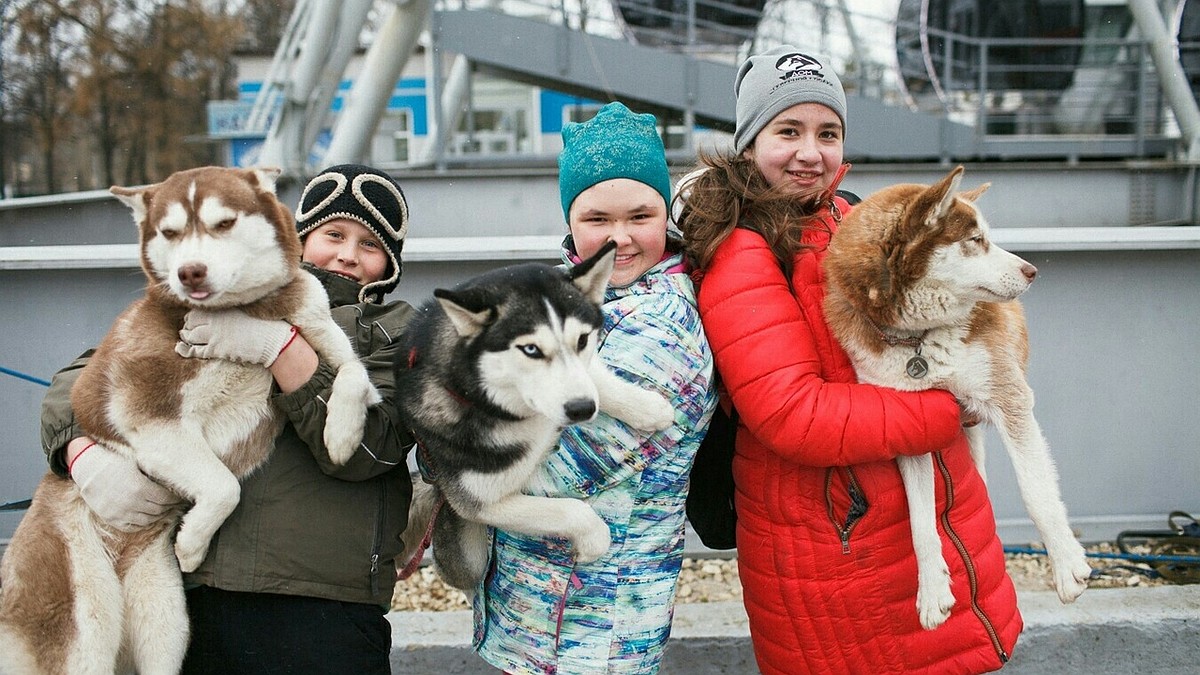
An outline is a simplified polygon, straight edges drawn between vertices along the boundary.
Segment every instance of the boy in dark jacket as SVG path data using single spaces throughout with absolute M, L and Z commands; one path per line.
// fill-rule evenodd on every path
M 265 365 L 276 379 L 275 403 L 287 421 L 268 462 L 244 480 L 239 506 L 220 528 L 201 567 L 184 578 L 192 636 L 183 673 L 318 672 L 388 673 L 391 631 L 385 616 L 394 589 L 394 556 L 400 552 L 412 488 L 406 458 L 413 436 L 390 417 L 395 392 L 392 372 L 396 338 L 412 307 L 402 301 L 382 305 L 383 296 L 395 288 L 401 275 L 401 254 L 408 223 L 408 207 L 398 184 L 384 173 L 362 165 L 341 165 L 328 168 L 306 185 L 296 217 L 305 267 L 325 285 L 334 319 L 349 336 L 384 402 L 369 409 L 360 450 L 343 466 L 332 464 L 322 442 L 325 406 L 335 373 L 300 336 L 290 342 L 292 328 L 284 322 L 255 320 L 236 310 L 189 313 L 182 335 L 204 333 L 204 345 L 181 344 L 179 353 L 190 358 L 219 358 Z M 85 501 L 101 519 L 121 529 L 134 529 L 159 519 L 180 498 L 140 473 L 135 464 L 82 436 L 70 408 L 70 390 L 91 352 L 57 373 L 43 403 L 42 440 L 52 471 L 75 480 Z

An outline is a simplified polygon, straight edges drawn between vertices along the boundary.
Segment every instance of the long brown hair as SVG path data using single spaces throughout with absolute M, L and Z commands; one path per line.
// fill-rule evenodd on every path
M 700 167 L 695 178 L 682 188 L 676 197 L 682 208 L 676 224 L 684 236 L 685 250 L 694 268 L 705 271 L 718 247 L 738 226 L 754 231 L 764 238 L 790 280 L 793 258 L 804 246 L 801 242 L 802 234 L 809 228 L 827 229 L 824 219 L 814 217 L 820 207 L 820 192 L 798 195 L 771 187 L 751 159 L 741 155 L 711 154 L 701 152 L 699 156 Z

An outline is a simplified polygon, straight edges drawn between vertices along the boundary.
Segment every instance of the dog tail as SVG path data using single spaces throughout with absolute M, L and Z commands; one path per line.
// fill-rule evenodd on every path
M 413 496 L 409 508 L 407 525 L 403 534 L 404 548 L 397 558 L 397 563 L 404 566 L 399 571 L 399 578 L 403 579 L 412 574 L 421 562 L 428 548 L 437 507 L 442 498 L 440 492 L 435 486 L 424 481 L 419 473 L 414 473 L 412 479 L 414 486 Z

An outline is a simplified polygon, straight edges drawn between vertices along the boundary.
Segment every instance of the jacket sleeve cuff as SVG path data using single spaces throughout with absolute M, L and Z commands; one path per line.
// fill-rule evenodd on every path
M 299 416 L 304 415 L 307 408 L 319 398 L 326 399 L 336 373 L 332 366 L 323 360 L 319 360 L 316 370 L 306 383 L 291 393 L 276 393 L 272 399 L 290 419 L 297 420 Z

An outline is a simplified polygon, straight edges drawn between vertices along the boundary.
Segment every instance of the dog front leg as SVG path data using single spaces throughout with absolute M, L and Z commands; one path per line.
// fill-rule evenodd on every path
M 1055 588 L 1062 603 L 1072 603 L 1087 587 L 1086 582 L 1092 571 L 1086 559 L 1086 553 L 1071 530 L 1065 505 L 1060 493 L 1058 473 L 1039 425 L 1033 415 L 1031 405 L 1021 410 L 1006 411 L 999 429 L 1012 460 L 1020 492 L 1025 505 L 1045 544 L 1054 572 Z
M 198 430 L 169 425 L 130 438 L 131 445 L 138 449 L 136 457 L 140 468 L 148 475 L 192 502 L 193 506 L 184 515 L 175 540 L 175 552 L 183 572 L 192 572 L 202 563 L 212 537 L 235 508 L 240 498 L 240 485 L 236 477 L 221 461 Z
M 611 543 L 611 534 L 608 526 L 589 505 L 580 500 L 569 498 L 538 497 L 516 494 L 484 506 L 471 518 L 499 529 L 542 537 L 565 537 L 571 541 L 578 562 L 587 563 L 598 559 L 606 553 Z
M 337 369 L 327 406 L 323 439 L 331 460 L 336 464 L 345 464 L 357 449 L 362 439 L 365 427 L 367 408 L 380 402 L 381 397 L 370 380 L 366 369 L 359 360 L 348 337 L 328 315 L 322 288 L 320 304 L 303 310 L 294 320 L 301 333 L 319 355 Z
M 588 366 L 589 374 L 596 385 L 599 397 L 599 406 L 601 410 L 639 430 L 648 431 L 661 431 L 670 427 L 674 422 L 674 410 L 671 403 L 655 392 L 644 389 L 622 379 L 610 371 L 599 357 L 593 357 Z
M 902 456 L 897 458 L 907 498 L 912 536 L 918 571 L 917 609 L 921 625 L 926 629 L 934 629 L 946 621 L 955 602 L 951 589 L 949 568 L 942 553 L 941 541 L 937 532 L 936 519 L 935 492 L 932 457 L 928 455 L 912 456 Z

